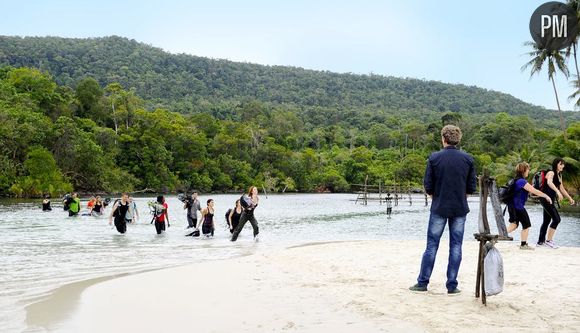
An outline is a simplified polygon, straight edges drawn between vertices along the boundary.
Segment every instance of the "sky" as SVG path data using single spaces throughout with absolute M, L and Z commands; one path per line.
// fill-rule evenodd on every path
M 521 67 L 528 59 L 524 42 L 530 41 L 529 20 L 535 9 L 546 1 L 527 0 L 445 1 L 424 0 L 342 1 L 307 1 L 303 0 L 285 1 L 229 1 L 223 0 L 201 1 L 147 1 L 96 1 L 32 0 L 28 1 L 6 1 L 2 6 L 1 35 L 20 36 L 99 37 L 114 35 L 130 38 L 171 52 L 269 65 L 284 65 L 344 73 L 375 74 L 459 83 L 504 92 L 530 103 L 552 109 L 557 108 L 553 89 L 545 71 L 531 78 L 528 71 L 522 72 Z M 574 90 L 563 75 L 556 75 L 556 82 L 561 105 L 564 110 L 574 110 L 574 102 L 567 98 Z

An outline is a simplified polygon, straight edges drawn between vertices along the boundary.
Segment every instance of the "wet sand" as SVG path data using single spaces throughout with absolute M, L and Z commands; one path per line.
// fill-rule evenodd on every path
M 463 292 L 458 296 L 447 296 L 445 286 L 445 276 L 448 252 L 447 240 L 442 239 L 428 294 L 415 294 L 407 288 L 415 283 L 425 241 L 367 241 L 312 244 L 227 260 L 207 262 L 131 275 L 70 288 L 83 287 L 82 291 L 61 292 L 61 296 L 50 298 L 41 306 L 27 308 L 29 327 L 44 327 L 47 331 L 71 332 L 416 332 L 580 332 L 580 294 L 576 291 L 580 285 L 580 248 L 539 249 L 522 252 L 514 241 L 496 245 L 503 255 L 505 275 L 504 293 L 488 298 L 488 305 L 484 306 L 474 297 L 477 251 L 478 244 L 471 240 L 464 243 L 463 260 L 459 275 L 459 287 Z M 54 309 L 40 320 L 39 312 Z

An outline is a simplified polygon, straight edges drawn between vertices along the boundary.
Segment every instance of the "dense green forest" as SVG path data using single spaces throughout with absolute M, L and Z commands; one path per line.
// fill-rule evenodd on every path
M 134 190 L 175 191 L 195 188 L 204 192 L 238 190 L 254 183 L 274 191 L 349 191 L 349 184 L 364 182 L 366 175 L 372 183 L 421 185 L 426 157 L 440 146 L 439 131 L 444 124 L 455 123 L 464 130 L 463 148 L 475 156 L 478 170 L 486 168 L 505 182 L 518 161 L 527 160 L 534 170 L 544 166 L 555 156 L 567 157 L 566 179 L 574 191 L 580 190 L 578 157 L 580 153 L 580 118 L 578 113 L 566 112 L 568 139 L 563 138 L 555 112 L 525 103 L 509 95 L 477 88 L 436 82 L 369 75 L 336 74 L 289 67 L 271 67 L 165 53 L 159 49 L 118 37 L 90 39 L 36 38 L 0 37 L 0 126 L 0 195 L 37 196 L 47 192 L 55 195 L 75 189 L 89 192 Z

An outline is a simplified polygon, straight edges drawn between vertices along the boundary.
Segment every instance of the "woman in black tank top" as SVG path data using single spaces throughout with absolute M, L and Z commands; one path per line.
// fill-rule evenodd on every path
M 562 181 L 562 175 L 565 165 L 565 161 L 561 158 L 555 158 L 552 163 L 552 170 L 546 173 L 546 182 L 543 186 L 542 191 L 552 198 L 552 203 L 548 203 L 545 199 L 541 198 L 540 202 L 543 208 L 543 222 L 540 231 L 537 245 L 557 249 L 559 247 L 554 243 L 553 238 L 556 232 L 557 227 L 561 220 L 559 213 L 556 207 L 557 202 L 565 197 L 570 201 L 570 204 L 574 205 L 575 203 L 573 199 L 564 188 Z
M 126 233 L 126 225 L 125 216 L 129 208 L 128 195 L 125 193 L 123 193 L 121 200 L 120 200 L 114 204 L 113 208 L 109 217 L 109 223 L 111 226 L 113 217 L 114 219 L 115 226 L 118 232 L 122 234 Z
M 234 234 L 233 233 L 233 232 L 238 225 L 240 220 L 241 215 L 243 211 L 239 198 L 235 203 L 235 208 L 231 210 L 231 211 L 228 217 L 228 222 L 230 230 L 230 233 Z
M 214 223 L 213 219 L 215 211 L 214 210 L 214 203 L 213 199 L 208 199 L 207 202 L 207 207 L 202 210 L 202 232 L 206 237 L 213 236 L 214 236 Z

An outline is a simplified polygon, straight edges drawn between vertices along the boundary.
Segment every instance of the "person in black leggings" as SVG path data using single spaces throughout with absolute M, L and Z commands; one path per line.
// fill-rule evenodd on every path
M 253 228 L 254 241 L 258 241 L 259 230 L 257 221 L 254 216 L 254 212 L 259 203 L 258 192 L 257 187 L 251 186 L 247 193 L 240 198 L 240 202 L 243 209 L 238 226 L 234 230 L 232 234 L 231 241 L 234 242 L 237 240 L 239 234 L 247 221 L 251 221 L 250 222 Z
M 537 245 L 549 247 L 554 249 L 559 247 L 552 241 L 557 227 L 561 220 L 559 213 L 556 207 L 556 202 L 564 197 L 568 198 L 572 206 L 575 202 L 565 189 L 563 185 L 561 174 L 565 166 L 565 161 L 561 158 L 555 158 L 552 163 L 552 169 L 546 173 L 546 180 L 542 187 L 542 191 L 546 193 L 551 199 L 551 203 L 542 198 L 539 200 L 543 208 L 543 222 L 540 231 Z
M 112 225 L 112 221 L 114 216 L 114 223 L 116 228 L 119 233 L 124 234 L 127 230 L 125 218 L 127 212 L 129 208 L 128 194 L 123 192 L 121 200 L 115 202 L 109 217 L 109 225 Z

